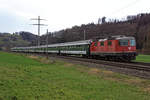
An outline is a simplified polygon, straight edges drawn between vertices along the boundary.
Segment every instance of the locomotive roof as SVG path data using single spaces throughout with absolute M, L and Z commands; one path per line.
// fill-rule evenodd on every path
M 120 37 L 116 38 L 117 40 L 124 39 L 136 39 L 133 37 Z
M 110 40 L 114 40 L 127 39 L 136 39 L 134 37 L 121 35 L 116 35 L 118 36 L 111 36 L 101 39 L 97 40 L 100 41 Z

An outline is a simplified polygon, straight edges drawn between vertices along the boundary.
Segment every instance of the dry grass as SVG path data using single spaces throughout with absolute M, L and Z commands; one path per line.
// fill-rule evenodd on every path
M 99 74 L 101 72 L 100 69 L 96 68 L 90 68 L 88 71 L 89 74 Z
M 33 55 L 28 55 L 30 56 L 26 56 L 28 57 L 35 60 L 40 61 L 42 63 L 47 64 L 51 64 L 55 63 L 55 60 L 51 59 L 47 59 L 46 57 L 42 57 Z
M 145 92 L 146 92 L 150 93 L 150 86 L 146 88 L 141 89 L 144 91 Z
M 28 56 L 26 56 L 32 59 L 38 59 L 39 57 L 38 56 L 30 55 Z
M 71 63 L 70 63 L 65 63 L 64 66 L 67 67 L 71 67 L 75 65 Z

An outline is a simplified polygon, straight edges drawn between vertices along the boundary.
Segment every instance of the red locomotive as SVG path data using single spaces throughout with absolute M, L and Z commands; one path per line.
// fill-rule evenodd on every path
M 102 57 L 108 60 L 124 60 L 129 61 L 135 59 L 136 55 L 136 44 L 135 39 L 134 37 L 118 36 L 110 36 L 112 37 L 108 37 L 103 39 L 99 39 L 95 41 L 92 42 L 90 48 L 90 55 L 92 55 L 92 56 L 97 58 L 98 56 L 99 58 Z

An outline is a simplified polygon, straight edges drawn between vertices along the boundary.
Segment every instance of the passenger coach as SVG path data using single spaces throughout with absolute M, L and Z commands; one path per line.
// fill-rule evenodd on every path
M 91 40 L 83 40 L 85 41 L 80 41 L 72 42 L 62 43 L 47 45 L 36 46 L 28 47 L 16 47 L 11 49 L 11 51 L 18 52 L 27 52 L 31 53 L 29 52 L 38 53 L 47 53 L 45 52 L 52 53 L 65 55 L 67 54 L 82 55 L 89 55 L 90 50 L 89 50 L 91 42 Z

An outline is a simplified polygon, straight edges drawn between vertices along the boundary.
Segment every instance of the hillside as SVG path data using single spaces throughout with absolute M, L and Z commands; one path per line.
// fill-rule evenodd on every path
M 6 33 L 0 33 L 0 50 L 6 50 L 7 51 L 11 49 L 9 48 L 16 47 L 27 46 L 34 45 L 35 44 L 36 36 L 31 33 L 27 32 L 25 32 L 21 31 L 23 32 L 13 33 L 14 34 Z

